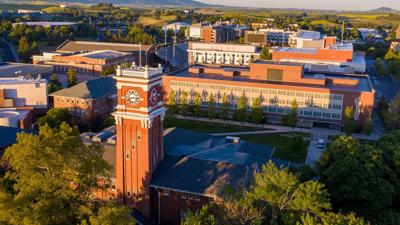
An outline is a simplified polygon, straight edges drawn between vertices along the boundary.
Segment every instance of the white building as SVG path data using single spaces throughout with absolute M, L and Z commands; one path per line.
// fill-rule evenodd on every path
M 163 30 L 173 30 L 173 31 L 177 32 L 182 28 L 189 28 L 190 26 L 190 24 L 183 22 L 174 22 L 176 23 L 172 23 L 167 25 L 163 27 Z
M 250 62 L 254 61 L 260 58 L 260 50 L 258 47 L 250 45 L 230 44 L 213 43 L 209 43 L 191 42 L 188 49 L 188 60 L 189 64 L 212 64 L 219 65 L 242 66 L 249 66 Z

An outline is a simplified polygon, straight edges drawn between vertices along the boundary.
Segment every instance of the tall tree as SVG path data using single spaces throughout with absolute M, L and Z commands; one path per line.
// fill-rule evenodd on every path
M 72 86 L 76 85 L 76 73 L 74 68 L 72 67 L 70 67 L 67 73 L 68 77 L 68 87 L 72 87 Z
M 48 92 L 51 93 L 55 92 L 62 89 L 62 86 L 58 79 L 57 75 L 54 73 L 53 73 L 50 78 L 50 80 L 48 84 Z
M 98 214 L 95 216 L 90 217 L 90 224 L 93 225 L 134 225 L 136 224 L 134 219 L 131 215 L 131 211 L 128 207 L 122 206 L 118 206 L 111 205 L 107 206 L 104 206 L 100 208 Z
M 18 49 L 17 52 L 19 56 L 23 62 L 29 62 L 30 52 L 30 46 L 28 40 L 26 36 L 22 36 L 19 41 Z
M 390 130 L 400 129 L 400 90 L 396 95 L 390 102 L 388 106 L 387 111 L 384 116 L 385 120 L 386 127 Z
M 268 48 L 267 47 L 263 47 L 261 51 L 260 58 L 261 59 L 267 60 L 271 60 L 271 55 Z
M 259 97 L 258 97 L 253 100 L 251 110 L 251 115 L 253 123 L 259 124 L 260 123 L 263 121 L 263 113 L 261 107 L 261 101 Z
M 104 149 L 98 144 L 85 145 L 80 138 L 78 130 L 63 123 L 59 128 L 53 129 L 46 125 L 41 127 L 37 135 L 24 133 L 18 134 L 17 143 L 7 149 L 2 159 L 3 163 L 7 163 L 12 169 L 7 171 L 0 188 L 0 224 L 41 224 L 45 225 L 62 224 L 76 224 L 84 220 L 88 220 L 93 211 L 93 203 L 90 196 L 94 190 L 100 190 L 104 187 L 99 186 L 98 177 L 105 176 L 110 167 L 103 158 Z M 10 182 L 14 184 L 8 186 L 4 185 Z
M 196 92 L 195 94 L 194 101 L 194 117 L 196 118 L 200 116 L 201 112 L 201 107 L 202 101 L 200 93 Z
M 228 96 L 225 92 L 223 95 L 222 102 L 221 115 L 221 119 L 225 121 L 224 122 L 228 119 L 229 114 L 230 104 Z
M 45 116 L 39 118 L 37 122 L 39 126 L 43 126 L 47 125 L 52 128 L 58 128 L 62 123 L 66 123 L 70 125 L 72 125 L 72 115 L 70 111 L 68 109 L 64 108 L 52 108 L 47 112 Z
M 180 103 L 180 113 L 182 116 L 186 116 L 186 115 L 188 111 L 188 93 L 185 91 L 183 91 L 180 96 L 179 105 Z
M 385 72 L 385 69 L 381 58 L 377 58 L 375 61 L 375 64 L 374 62 L 376 73 L 380 76 L 384 76 Z
M 182 225 L 215 225 L 218 223 L 217 222 L 214 216 L 208 210 L 208 206 L 203 206 L 198 212 L 194 213 L 188 212 L 186 216 L 184 218 L 181 224 Z
M 246 116 L 247 111 L 247 107 L 248 105 L 247 101 L 248 101 L 246 96 L 244 92 L 239 99 L 238 99 L 235 113 L 235 117 L 237 121 L 244 122 L 247 118 L 247 114 Z
M 176 113 L 177 109 L 176 100 L 176 93 L 175 91 L 171 89 L 171 90 L 168 97 L 168 113 L 171 117 L 172 116 Z
M 298 104 L 295 98 L 291 103 L 291 110 L 289 114 L 284 117 L 283 116 L 282 122 L 286 125 L 291 127 L 294 128 L 296 127 L 298 118 L 297 119 L 298 109 Z
M 345 109 L 344 116 L 344 120 L 343 129 L 346 134 L 349 135 L 353 134 L 357 129 L 358 126 L 356 121 L 354 120 L 354 116 L 355 112 L 354 111 L 353 106 L 347 106 Z
M 209 119 L 212 120 L 215 116 L 215 104 L 216 104 L 214 96 L 212 93 L 210 93 L 208 101 L 208 106 L 207 110 L 208 110 L 207 114 Z

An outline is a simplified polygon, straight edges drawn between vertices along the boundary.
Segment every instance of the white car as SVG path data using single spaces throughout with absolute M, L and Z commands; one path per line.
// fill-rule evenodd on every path
M 320 148 L 325 148 L 326 145 L 325 140 L 326 139 L 320 139 L 319 138 L 317 147 Z

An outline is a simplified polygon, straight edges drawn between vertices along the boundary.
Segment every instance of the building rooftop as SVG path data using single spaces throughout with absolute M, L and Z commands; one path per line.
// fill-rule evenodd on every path
M 86 99 L 95 99 L 103 97 L 109 95 L 115 94 L 117 90 L 116 85 L 116 80 L 111 77 L 103 77 L 79 83 L 69 88 L 66 88 L 50 94 L 50 96 L 57 96 L 72 97 Z
M 358 85 L 354 86 L 344 85 L 331 85 L 327 84 L 323 85 L 306 83 L 295 82 L 272 81 L 251 79 L 247 76 L 223 76 L 218 73 L 191 73 L 186 69 L 167 74 L 167 76 L 190 77 L 204 79 L 208 80 L 208 82 L 213 82 L 209 80 L 220 80 L 235 81 L 257 83 L 263 84 L 286 85 L 301 87 L 322 88 L 328 88 L 332 90 L 352 91 L 363 92 L 370 92 L 374 91 L 369 78 L 367 75 L 349 74 L 322 73 L 304 73 L 303 79 L 321 79 L 338 78 L 343 79 L 358 80 Z M 302 65 L 302 64 L 290 62 L 283 62 L 284 66 L 285 63 L 293 65 Z M 249 72 L 249 69 L 243 68 L 235 70 L 238 71 Z M 230 70 L 233 68 L 227 67 L 228 68 L 221 67 L 220 70 Z M 257 61 L 257 63 L 270 63 L 267 61 Z M 204 66 L 195 65 L 191 67 L 206 67 Z
M 285 47 L 280 47 L 273 50 L 276 52 L 283 52 L 298 53 L 311 54 L 315 54 L 317 53 L 317 49 L 315 48 L 301 48 Z
M 236 52 L 237 52 L 259 53 L 261 50 L 257 47 L 253 45 L 241 44 L 221 43 L 214 43 L 194 42 L 189 43 L 189 47 L 188 51 L 195 50 L 204 50 L 215 51 Z
M 297 38 L 306 39 L 316 40 L 321 39 L 321 35 L 320 32 L 314 31 L 308 31 L 302 30 L 297 32 Z
M 123 56 L 127 54 L 127 53 L 120 52 L 116 51 L 109 50 L 106 50 L 102 51 L 97 51 L 86 53 L 80 54 L 80 56 L 93 59 L 112 59 L 114 58 Z
M 140 49 L 143 51 L 147 51 L 153 46 L 151 45 L 142 45 L 136 44 L 118 43 L 100 42 L 78 41 L 73 41 L 67 40 L 57 48 L 58 53 L 59 52 L 74 52 L 89 51 L 93 51 L 110 50 L 122 52 L 136 52 L 140 51 Z
M 0 78 L 10 77 L 14 77 L 25 76 L 29 74 L 33 76 L 35 76 L 39 74 L 47 74 L 53 72 L 53 67 L 51 66 L 38 65 L 19 63 L 3 63 L 5 64 L 0 64 Z

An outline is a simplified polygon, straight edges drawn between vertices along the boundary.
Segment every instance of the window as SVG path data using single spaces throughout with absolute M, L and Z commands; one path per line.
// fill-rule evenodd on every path
M 137 139 L 139 142 L 141 138 L 141 134 L 139 130 L 137 133 Z
M 35 87 L 38 88 L 40 87 L 40 83 L 35 83 Z
M 274 81 L 281 81 L 283 77 L 283 70 L 281 69 L 268 69 L 267 72 L 267 80 Z

